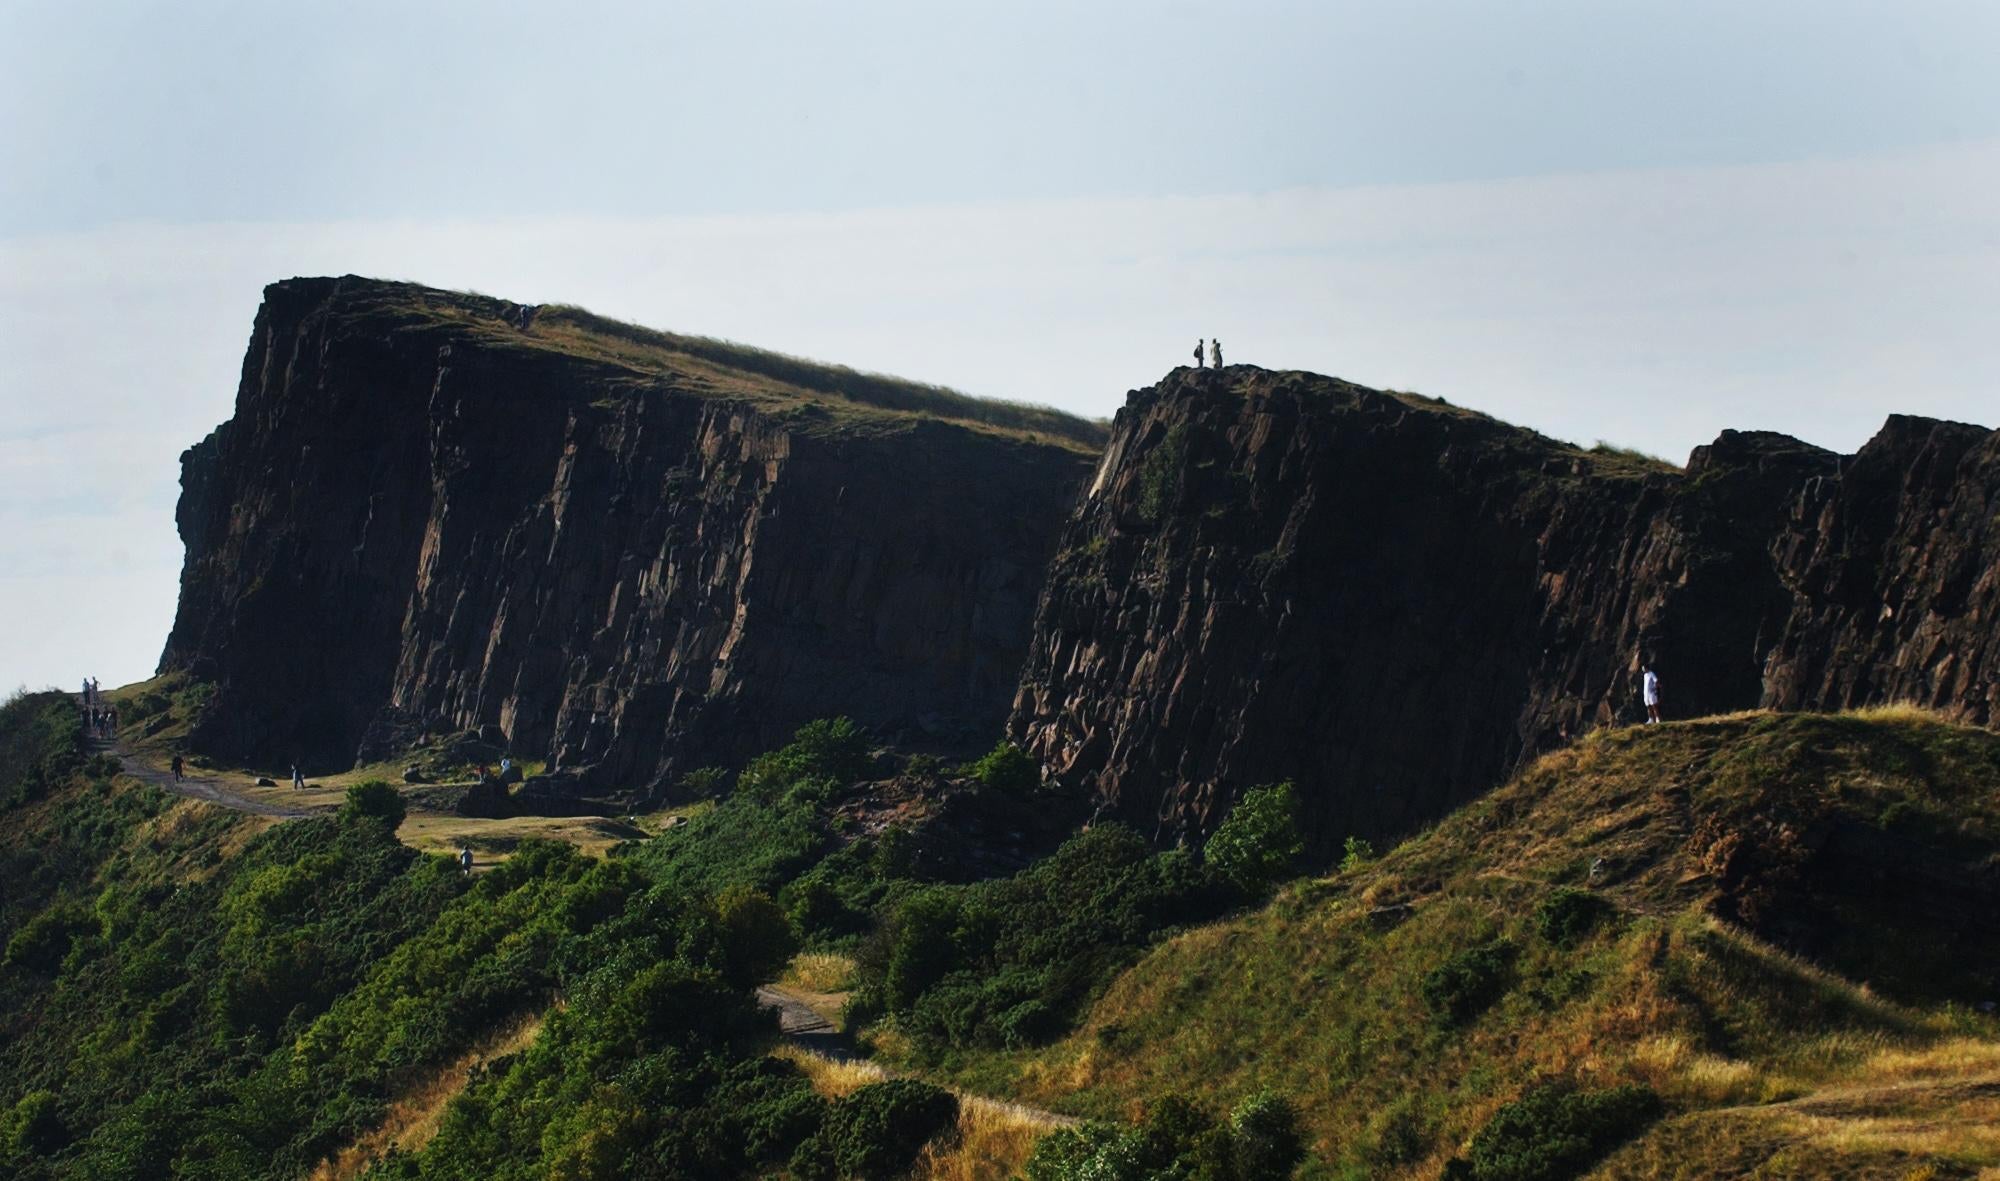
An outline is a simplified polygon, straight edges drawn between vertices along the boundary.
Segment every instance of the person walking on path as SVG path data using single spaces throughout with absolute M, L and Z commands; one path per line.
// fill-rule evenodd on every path
M 1642 699 L 1647 711 L 1647 724 L 1655 724 L 1660 722 L 1660 687 L 1658 675 L 1648 661 L 1643 667 L 1642 680 Z
M 1219 338 L 1213 338 L 1210 343 L 1212 367 L 1219 370 L 1223 367 L 1223 357 L 1222 348 Z
M 473 854 L 469 846 L 461 846 L 457 858 L 463 875 L 471 876 L 473 869 Z
M 184 764 L 182 756 L 176 754 L 171 761 L 170 768 L 176 784 L 181 783 L 184 779 Z
M 294 790 L 302 790 L 305 786 L 305 782 L 302 774 L 296 762 L 293 762 L 291 768 L 292 782 Z

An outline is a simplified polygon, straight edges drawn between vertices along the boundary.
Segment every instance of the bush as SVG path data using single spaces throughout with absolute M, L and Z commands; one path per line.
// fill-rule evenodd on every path
M 1147 455 L 1141 466 L 1137 507 L 1140 518 L 1149 523 L 1156 522 L 1172 508 L 1179 499 L 1188 449 L 1188 432 L 1185 424 L 1175 423 L 1166 433 L 1159 444 Z
M 787 916 L 767 894 L 746 886 L 733 886 L 717 897 L 716 904 L 727 947 L 727 957 L 733 979 L 747 985 L 773 979 L 797 951 L 797 939 Z
M 1587 935 L 1610 911 L 1611 907 L 1602 897 L 1590 891 L 1573 887 L 1560 887 L 1547 896 L 1536 908 L 1536 925 L 1541 935 L 1551 943 L 1561 947 L 1570 947 Z
M 1565 1082 L 1541 1085 L 1499 1109 L 1471 1140 L 1466 1157 L 1452 1160 L 1443 1176 L 1454 1181 L 1562 1181 L 1579 1175 L 1613 1149 L 1661 1116 L 1663 1108 L 1659 1097 L 1647 1087 L 1631 1085 L 1599 1090 L 1578 1089 Z
M 1290 1176 L 1305 1156 L 1303 1138 L 1298 1127 L 1296 1112 L 1288 1102 L 1270 1093 L 1262 1093 L 1242 1102 L 1231 1115 L 1230 1125 L 1234 1173 L 1237 1181 L 1279 1181 Z
M 1473 1019 L 1503 995 L 1508 987 L 1515 945 L 1504 938 L 1496 938 L 1478 946 L 1457 952 L 1424 976 L 1420 985 L 1421 995 L 1435 1017 L 1443 1024 L 1461 1025 Z
M 49 907 L 36 915 L 20 928 L 6 944 L 4 957 L 0 957 L 0 966 L 16 966 L 51 975 L 58 970 L 76 939 L 92 932 L 98 926 L 94 914 L 79 903 L 63 902 Z
M 1371 841 L 1355 836 L 1348 836 L 1344 842 L 1342 858 L 1338 866 L 1342 872 L 1352 872 L 1374 861 L 1377 855 Z
M 967 773 L 988 788 L 1023 796 L 1039 788 L 1041 777 L 1039 765 L 1012 742 L 1002 739 L 991 751 L 965 768 Z
M 1203 853 L 1210 867 L 1248 897 L 1261 898 L 1278 882 L 1289 876 L 1304 844 L 1296 825 L 1294 788 L 1290 782 L 1250 788 L 1207 842 Z
M 837 1178 L 857 1177 L 876 1181 L 904 1176 L 925 1144 L 956 1125 L 959 1101 L 951 1093 L 915 1080 L 894 1080 L 865 1086 L 830 1106 L 817 1133 L 800 1145 L 792 1160 L 792 1171 L 803 1181 L 833 1181 Z
M 400 793 L 389 783 L 379 780 L 371 780 L 349 787 L 340 814 L 342 819 L 351 821 L 365 819 L 375 822 L 392 831 L 401 824 L 406 814 L 406 806 Z
M 47 1090 L 34 1090 L 24 1095 L 4 1117 L 0 1117 L 0 1156 L 11 1155 L 30 1157 L 44 1157 L 54 1155 L 69 1144 L 71 1136 L 58 1111 L 56 1096 Z
M 1025 1181 L 1154 1181 L 1158 1178 L 1185 1178 L 1191 1181 L 1286 1181 L 1305 1156 L 1292 1105 L 1277 1096 L 1258 1095 L 1241 1104 L 1226 1123 L 1219 1123 L 1205 1108 L 1182 1097 L 1169 1096 L 1153 1106 L 1140 1126 L 1130 1129 L 1101 1123 L 1055 1130 L 1039 1142 L 1023 1169 Z

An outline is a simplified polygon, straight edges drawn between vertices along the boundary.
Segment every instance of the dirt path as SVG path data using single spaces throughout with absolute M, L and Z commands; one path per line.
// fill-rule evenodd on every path
M 122 745 L 99 741 L 91 743 L 94 748 L 117 758 L 124 774 L 171 793 L 252 814 L 280 819 L 292 819 L 313 815 L 323 809 L 291 808 L 252 799 L 233 790 L 220 780 L 189 775 L 177 784 L 171 772 L 148 764 Z

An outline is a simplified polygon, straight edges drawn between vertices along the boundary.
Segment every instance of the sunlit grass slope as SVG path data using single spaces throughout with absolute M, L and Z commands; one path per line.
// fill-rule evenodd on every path
M 1097 451 L 1107 438 L 1108 425 L 1040 405 L 970 396 L 945 387 L 866 372 L 707 337 L 669 333 L 613 320 L 573 306 L 554 304 L 536 307 L 523 328 L 519 305 L 481 295 L 443 291 L 410 284 L 349 279 L 367 289 L 355 306 L 370 313 L 386 311 L 448 326 L 486 347 L 563 355 L 623 370 L 625 384 L 636 394 L 666 383 L 681 393 L 724 395 L 804 416 L 801 428 L 893 429 L 915 419 L 939 420 L 1081 451 Z
M 1114 982 L 1076 1033 L 1046 1049 L 958 1060 L 960 1076 L 1079 1114 L 1127 1117 L 1161 1095 L 1182 1091 L 1221 1105 L 1269 1088 L 1298 1102 L 1324 1173 L 1358 1176 L 1436 1177 L 1499 1108 L 1539 1082 L 1562 1079 L 1586 1088 L 1642 1083 L 1663 1099 L 1667 1117 L 1598 1167 L 1606 1176 L 1732 1176 L 1778 1152 L 1775 1176 L 1969 1176 L 2000 1161 L 1990 1118 L 2000 1083 L 2000 1023 L 1977 1007 L 2000 992 L 1990 905 L 2000 854 L 2000 736 L 1900 710 L 1845 716 L 1755 714 L 1601 733 L 1539 762 L 1514 782 L 1370 864 L 1287 889 L 1268 907 L 1170 939 Z

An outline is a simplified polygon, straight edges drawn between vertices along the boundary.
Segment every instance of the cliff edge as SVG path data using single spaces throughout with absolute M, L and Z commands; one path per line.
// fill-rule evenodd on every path
M 247 352 L 234 416 L 184 455 L 179 527 L 187 548 L 178 614 L 160 666 L 217 684 L 217 697 L 192 739 L 197 749 L 250 762 L 334 767 L 385 754 L 421 732 L 498 727 L 517 757 L 541 758 L 578 789 L 630 797 L 664 793 L 686 770 L 768 748 L 811 717 L 848 713 L 881 735 L 948 746 L 997 733 L 1014 692 L 1046 561 L 1103 433 L 1099 424 L 701 339 L 649 332 L 579 312 L 349 277 L 284 281 L 267 288 Z
M 1312 839 L 1323 854 L 1348 836 L 1404 833 L 1502 780 L 1527 759 L 1598 726 L 1640 720 L 1638 678 L 1646 659 L 1659 670 L 1670 717 L 1689 717 L 1749 708 L 1832 709 L 1883 701 L 1910 701 L 1980 725 L 2000 715 L 2000 437 L 1982 427 L 1897 417 L 1856 456 L 1840 456 L 1778 434 L 1727 432 L 1680 468 L 1610 448 L 1584 450 L 1433 399 L 1373 390 L 1317 375 L 1238 367 L 1182 370 L 1128 398 L 1053 565 L 1009 731 L 1064 785 L 1164 841 L 1200 838 L 1250 784 L 1295 779 Z

